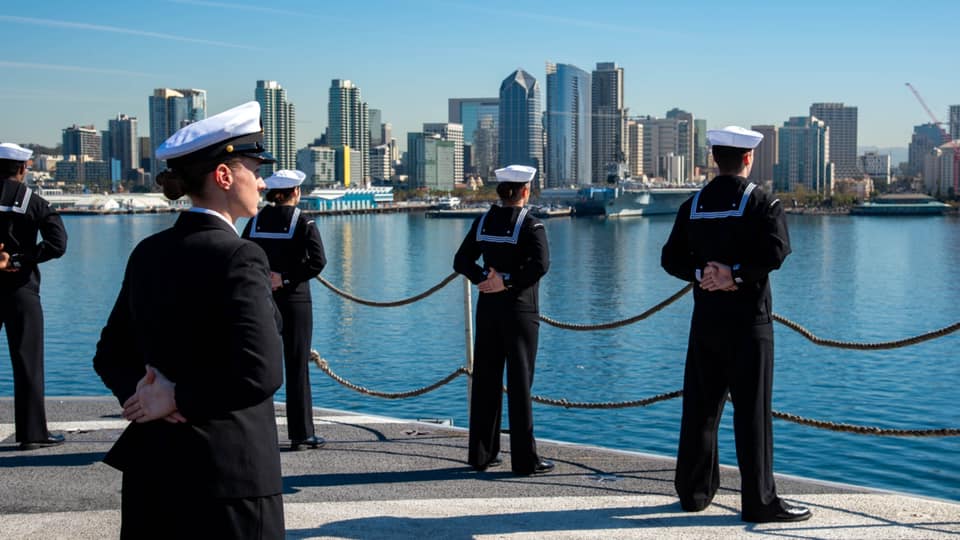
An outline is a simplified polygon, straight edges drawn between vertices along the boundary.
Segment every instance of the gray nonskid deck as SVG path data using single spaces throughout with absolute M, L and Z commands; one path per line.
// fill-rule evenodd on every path
M 673 491 L 673 459 L 550 441 L 538 441 L 540 453 L 558 464 L 554 473 L 520 478 L 510 473 L 508 452 L 502 467 L 478 474 L 466 465 L 466 433 L 464 429 L 316 408 L 317 432 L 329 441 L 323 450 L 287 452 L 283 406 L 277 406 L 288 538 L 546 538 L 705 538 L 771 535 L 805 538 L 917 538 L 960 537 L 960 505 L 952 502 L 778 475 L 778 491 L 786 498 L 812 506 L 815 517 L 804 523 L 752 525 L 739 521 L 739 476 L 734 468 L 722 468 L 722 487 L 714 504 L 706 511 L 690 515 L 680 509 Z M 47 401 L 50 428 L 66 433 L 66 445 L 28 452 L 19 451 L 14 441 L 12 400 L 0 398 L 0 538 L 116 538 L 119 529 L 120 473 L 99 461 L 125 425 L 115 401 L 109 398 L 52 398 Z

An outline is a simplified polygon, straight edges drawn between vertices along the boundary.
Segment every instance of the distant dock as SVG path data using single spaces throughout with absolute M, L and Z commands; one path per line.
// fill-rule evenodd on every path
M 960 533 L 960 503 L 777 475 L 778 490 L 784 498 L 812 507 L 813 519 L 798 523 L 747 524 L 739 520 L 739 478 L 735 468 L 722 468 L 720 493 L 707 511 L 683 513 L 673 491 L 673 459 L 546 440 L 537 441 L 540 453 L 558 465 L 552 474 L 518 477 L 509 473 L 510 453 L 504 453 L 504 466 L 478 474 L 465 464 L 467 438 L 464 428 L 315 408 L 316 431 L 329 441 L 323 450 L 287 452 L 284 407 L 278 407 L 287 538 L 500 538 L 628 539 L 699 538 L 956 538 Z M 99 462 L 125 426 L 114 398 L 48 398 L 47 411 L 51 429 L 66 433 L 66 445 L 26 452 L 15 449 L 12 398 L 0 398 L 0 539 L 41 538 L 99 539 L 119 537 L 120 473 Z

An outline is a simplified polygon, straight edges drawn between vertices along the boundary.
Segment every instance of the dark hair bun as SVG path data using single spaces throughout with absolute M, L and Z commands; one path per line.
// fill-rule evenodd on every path
M 181 198 L 185 193 L 185 183 L 183 178 L 178 171 L 167 169 L 157 175 L 156 182 L 162 187 L 165 197 L 171 200 L 175 200 Z

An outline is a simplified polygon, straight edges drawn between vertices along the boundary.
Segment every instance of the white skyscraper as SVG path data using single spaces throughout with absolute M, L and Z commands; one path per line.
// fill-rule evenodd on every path
M 296 167 L 295 114 L 294 104 L 287 102 L 286 92 L 276 81 L 260 80 L 256 82 L 255 99 L 261 104 L 261 119 L 264 135 L 264 146 L 278 161 L 274 164 L 263 164 L 260 170 L 261 174 L 265 177 L 280 169 L 292 169 Z
M 329 90 L 328 125 L 328 144 L 333 147 L 347 146 L 359 152 L 362 160 L 362 172 L 363 182 L 370 179 L 369 157 L 370 134 L 369 129 L 369 114 L 367 104 L 361 101 L 361 90 L 349 80 L 333 79 Z M 354 183 L 360 179 L 353 179 Z

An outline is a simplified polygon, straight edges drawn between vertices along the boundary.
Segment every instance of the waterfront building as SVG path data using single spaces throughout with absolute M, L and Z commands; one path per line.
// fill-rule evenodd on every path
M 426 134 L 437 134 L 443 140 L 452 142 L 454 146 L 454 182 L 457 183 L 463 182 L 464 159 L 463 155 L 464 135 L 463 125 L 454 123 L 423 123 L 423 132 Z
M 367 157 L 367 163 L 369 163 L 369 156 L 364 156 L 357 150 L 345 145 L 333 147 L 335 162 L 334 174 L 335 182 L 347 188 L 354 187 L 362 188 L 367 186 L 367 178 L 363 173 L 363 169 L 364 157 Z
M 92 125 L 88 126 L 81 126 L 73 125 L 62 130 L 62 151 L 65 159 L 73 157 L 79 160 L 84 156 L 89 160 L 101 160 L 102 156 L 102 139 L 100 134 Z
M 886 154 L 880 154 L 876 152 L 868 152 L 860 157 L 860 166 L 862 171 L 872 179 L 875 184 L 889 185 L 891 178 L 891 156 Z
M 708 167 L 708 159 L 709 147 L 706 136 L 707 129 L 707 121 L 704 119 L 694 119 L 694 167 L 699 168 L 702 175 Z
M 519 68 L 502 81 L 499 92 L 499 100 L 497 150 L 498 168 L 513 164 L 532 166 L 538 168 L 538 177 L 533 180 L 534 185 L 541 185 L 542 179 L 543 134 L 540 107 L 540 88 L 536 78 Z
M 329 91 L 328 123 L 327 144 L 333 147 L 347 146 L 358 151 L 361 156 L 361 178 L 355 180 L 364 181 L 369 178 L 369 116 L 367 103 L 361 101 L 361 89 L 349 80 L 333 79 Z
M 336 165 L 335 150 L 327 146 L 311 145 L 298 150 L 296 157 L 296 168 L 306 174 L 304 185 L 305 191 L 318 186 L 331 186 L 336 183 L 335 169 Z
M 567 64 L 556 64 L 547 62 L 546 67 L 547 89 L 547 104 L 545 112 L 545 121 L 547 141 L 545 163 L 547 187 L 565 187 L 573 185 L 589 185 L 593 179 L 591 158 L 592 146 L 592 86 L 590 74 L 575 66 Z
M 298 206 L 302 209 L 314 211 L 345 211 L 364 210 L 381 207 L 393 203 L 393 187 L 376 186 L 368 188 L 352 188 L 348 189 L 336 188 L 320 188 L 304 193 Z
M 624 105 L 624 70 L 613 62 L 598 62 L 591 77 L 592 150 L 591 154 L 592 164 L 593 183 L 605 183 L 609 174 L 618 172 L 627 161 L 626 150 L 626 120 L 627 110 Z
M 924 190 L 929 194 L 941 197 L 949 196 L 954 194 L 954 172 L 957 163 L 954 156 L 955 149 L 960 146 L 960 140 L 955 140 L 940 145 L 930 150 L 924 159 L 923 176 Z
M 833 195 L 834 171 L 830 156 L 830 130 L 824 122 L 814 117 L 790 117 L 778 131 L 778 153 L 779 161 L 774 168 L 774 192 L 794 192 L 801 188 L 826 196 Z
M 779 161 L 779 148 L 778 137 L 779 131 L 776 125 L 755 125 L 749 128 L 762 134 L 764 138 L 754 151 L 754 164 L 749 177 L 750 181 L 762 186 L 769 182 L 773 182 L 774 178 L 774 167 Z
M 205 90 L 197 89 L 181 89 L 161 88 L 155 90 L 148 100 L 151 149 L 150 150 L 150 171 L 153 178 L 161 171 L 166 168 L 165 162 L 155 158 L 155 147 L 159 145 L 179 129 L 193 122 L 206 118 L 207 102 L 207 95 Z
M 960 139 L 960 105 L 951 105 L 949 108 L 949 135 L 954 140 Z
M 815 103 L 810 106 L 810 115 L 822 121 L 829 130 L 830 161 L 834 164 L 836 178 L 857 178 L 863 175 L 859 169 L 857 145 L 858 141 L 858 108 L 853 106 L 847 106 L 842 103 Z
M 112 186 L 110 164 L 100 159 L 91 159 L 86 156 L 71 156 L 58 162 L 55 177 L 56 182 L 77 184 L 96 185 L 98 189 L 106 189 Z
M 945 142 L 940 127 L 933 123 L 929 123 L 915 126 L 911 140 L 908 147 L 908 174 L 915 175 L 923 173 L 925 158 L 937 147 Z
M 666 112 L 666 119 L 677 120 L 677 147 L 674 153 L 683 157 L 684 161 L 685 176 L 681 181 L 687 181 L 691 180 L 694 172 L 694 153 L 695 139 L 694 134 L 695 128 L 693 115 L 688 112 L 675 108 Z
M 627 156 L 628 172 L 629 176 L 638 179 L 645 175 L 643 144 L 644 146 L 643 129 L 643 124 L 635 120 L 627 120 Z
M 264 147 L 277 159 L 276 163 L 260 165 L 260 174 L 265 178 L 277 170 L 286 169 L 292 169 L 296 167 L 296 133 L 295 106 L 287 101 L 286 91 L 278 82 L 269 80 L 257 80 L 254 99 L 261 105 L 261 123 L 264 135 Z
M 391 156 L 390 145 L 382 144 L 370 148 L 370 169 L 371 181 L 375 183 L 384 183 L 389 181 L 393 174 Z
M 667 167 L 675 167 L 674 159 L 678 157 L 685 162 L 679 167 L 688 173 L 689 164 L 686 160 L 687 156 L 680 151 L 681 146 L 680 139 L 686 132 L 683 126 L 688 125 L 686 121 L 675 118 L 656 118 L 648 116 L 636 118 L 635 121 L 642 126 L 642 150 L 643 170 L 647 177 L 665 179 L 669 176 L 674 176 L 673 171 L 668 172 Z M 664 158 L 671 155 L 669 160 Z
M 444 140 L 438 135 L 419 132 L 410 132 L 408 136 L 406 168 L 408 176 L 408 185 L 414 189 L 425 188 L 431 190 L 450 191 L 454 190 L 454 157 L 455 151 L 453 142 Z
M 382 111 L 379 109 L 368 108 L 368 124 L 370 144 L 370 148 L 384 144 L 389 139 L 385 139 L 382 127 Z
M 137 132 L 137 118 L 128 116 L 124 114 L 118 114 L 115 119 L 110 119 L 108 124 L 107 139 L 105 161 L 117 160 L 119 167 L 119 175 L 112 180 L 116 181 L 128 179 L 135 169 L 140 168 L 140 147 Z

